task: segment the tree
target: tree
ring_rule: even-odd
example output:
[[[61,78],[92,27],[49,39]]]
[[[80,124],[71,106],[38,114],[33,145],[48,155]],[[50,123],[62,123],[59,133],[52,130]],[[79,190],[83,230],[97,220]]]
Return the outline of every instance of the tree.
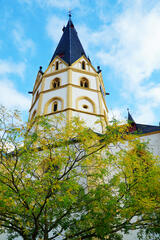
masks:
[[[152,239],[153,240],[159,240],[160,238],[160,214],[159,209],[154,209],[154,213],[153,211],[149,216],[149,221],[146,220],[142,226],[138,233],[139,239],[148,240]]]
[[[17,112],[9,113],[2,107],[0,111],[0,216],[0,232],[8,234],[8,239],[15,239],[16,236],[20,236],[25,240],[30,240],[41,239],[45,240],[58,239],[89,239],[93,238],[119,240],[123,238],[121,233],[140,228],[152,221],[152,215],[155,209],[159,208],[160,181],[158,181],[160,174],[160,169],[157,158],[152,155],[149,151],[146,143],[142,143],[132,135],[127,133],[128,125],[121,126],[115,120],[111,125],[107,126],[105,135],[99,134],[85,127],[83,123],[76,117],[71,123],[63,124],[64,119],[62,115],[51,120],[44,117],[37,117],[32,122],[25,124],[21,123]]]

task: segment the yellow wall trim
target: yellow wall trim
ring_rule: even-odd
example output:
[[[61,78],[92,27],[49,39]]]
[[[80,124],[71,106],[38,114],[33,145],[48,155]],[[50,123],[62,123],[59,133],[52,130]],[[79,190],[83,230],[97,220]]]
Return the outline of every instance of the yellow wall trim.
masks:
[[[81,73],[86,75],[97,76],[98,74],[99,73],[94,73],[84,70],[79,69],[77,68],[71,67],[72,71]]]
[[[79,72],[80,73],[89,75],[93,76],[97,76],[98,74],[99,73],[94,73],[84,70],[79,69],[72,67],[66,67],[66,68],[54,71],[55,72],[48,73],[44,73],[44,75],[42,76],[46,77],[53,76],[60,73],[67,71],[70,69],[75,72]]]
[[[61,85],[62,83],[61,78],[57,77],[55,77],[55,78],[51,80],[50,85],[50,89],[55,90],[61,88],[59,87],[63,87]],[[53,88],[53,84],[56,79],[59,79],[60,81],[60,86],[56,88]]]
[[[39,93],[39,99],[37,113],[39,116],[40,114],[42,111],[41,112],[42,108],[41,110],[42,106],[43,95]],[[44,89],[45,83],[45,78],[44,79],[43,77],[40,91],[41,93]]]
[[[78,85],[72,84],[73,83],[70,83],[66,84],[54,89],[55,88],[52,88],[47,90],[43,90],[45,91],[39,92],[41,93],[39,94],[44,93],[57,90],[63,88],[64,88],[70,85],[70,86],[78,88],[89,91],[94,92],[101,92],[99,91],[94,89],[88,88],[84,88]]]
[[[35,83],[33,88],[33,92],[35,92],[37,88],[38,87],[40,82],[42,81],[43,75],[42,75],[38,72],[40,71],[38,71]],[[40,76],[40,74],[41,75],[41,79]]]
[[[43,78],[42,76],[41,80],[40,80],[35,88],[34,90],[33,88],[33,96],[37,90],[43,79]]]
[[[49,65],[46,70],[45,69],[44,75],[46,75],[48,70],[51,68],[52,68],[53,63],[58,59],[60,61],[64,63],[64,66],[65,64],[67,68],[68,66],[68,64],[58,56],[57,55]],[[55,70],[56,74],[59,70]]]
[[[96,113],[96,107],[94,101],[88,97],[84,96],[81,96],[77,98],[76,101],[76,108],[78,109],[78,105],[79,101],[84,99],[85,100],[86,100],[92,104],[93,109],[93,113],[97,114]],[[86,113],[89,113],[87,112],[83,111]],[[80,111],[81,111],[82,110],[80,110]],[[79,110],[78,110],[78,111],[79,111]]]
[[[50,99],[46,102],[46,103],[44,107],[44,115],[48,114],[48,107],[50,103],[56,100],[62,101],[61,102],[61,110],[63,110],[64,106],[64,100],[62,98],[58,97],[54,97]],[[53,113],[55,113],[59,112],[57,111],[55,112]]]
[[[107,112],[109,112],[109,111],[107,107],[106,102],[101,92],[101,96],[104,104]]]
[[[101,94],[102,93],[98,92],[98,96],[99,102],[98,100],[99,104],[100,113],[102,116],[103,112],[101,100]],[[100,118],[101,122],[102,131],[103,133],[105,126],[104,121],[105,120],[101,118],[103,117]],[[98,79],[99,81],[98,77],[96,77],[97,89],[99,89],[99,84]]]
[[[54,65],[52,64],[54,63],[58,60],[64,64],[64,65],[68,67],[68,63],[66,62],[61,58],[57,55],[56,57],[55,55],[55,57],[51,63],[50,64],[50,65]],[[56,69],[56,71],[57,71],[57,70]]]
[[[72,64],[71,66],[73,66],[78,62],[79,62],[83,59],[85,59],[90,67],[94,70],[92,71],[96,71],[94,72],[97,73],[96,69],[92,66],[91,62],[83,55],[73,63]],[[83,74],[86,70],[82,70]]]
[[[67,107],[70,108],[72,107],[72,72],[70,68],[68,70],[68,81],[67,96]],[[67,120],[70,121],[72,117],[72,112],[73,111],[69,110],[67,112]]]
[[[45,116],[49,116],[50,115],[59,113],[71,110],[71,111],[80,112],[78,113],[83,113],[95,116],[100,117],[104,117],[105,119],[105,116],[100,114],[93,113],[79,110],[72,108],[68,108],[58,111],[50,113],[44,114]]]
[[[68,67],[66,67],[66,68],[54,71],[54,72],[49,73],[45,73],[44,76],[46,77],[53,76],[60,73],[64,72],[68,70]]]
[[[140,137],[147,136],[157,134],[159,134],[160,132],[160,131],[154,131],[156,132],[145,133],[141,133],[143,134],[139,133],[136,135]]]
[[[37,101],[40,97],[40,92],[38,98],[36,98],[31,106],[31,108],[29,109],[29,113],[30,112]]]

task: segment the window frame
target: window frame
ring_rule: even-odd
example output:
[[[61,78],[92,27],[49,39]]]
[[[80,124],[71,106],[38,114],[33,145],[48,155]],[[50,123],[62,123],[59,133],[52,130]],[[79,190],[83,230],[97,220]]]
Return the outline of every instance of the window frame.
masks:
[[[82,77],[80,80],[80,87],[85,88],[89,88],[89,80],[86,78]]]
[[[51,87],[52,89],[56,89],[60,87],[61,86],[61,82],[60,78],[57,78],[53,79],[51,83]]]
[[[57,100],[55,100],[52,105],[52,108],[53,112],[57,112],[58,110],[58,104]],[[55,111],[55,107],[56,105],[56,109]]]
[[[56,71],[59,70],[59,62],[57,60],[55,63],[55,69]]]
[[[81,66],[82,70],[86,70],[86,62],[84,61],[82,61]]]

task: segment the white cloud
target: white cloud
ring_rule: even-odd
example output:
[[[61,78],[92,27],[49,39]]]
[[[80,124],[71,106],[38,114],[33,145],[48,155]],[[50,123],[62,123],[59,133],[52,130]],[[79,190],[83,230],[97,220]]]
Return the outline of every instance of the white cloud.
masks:
[[[127,109],[121,108],[115,108],[110,110],[108,115],[109,119],[109,121],[111,121],[115,119],[118,121],[123,122],[124,120],[124,115],[128,114],[127,113]]]
[[[55,16],[53,16],[49,18],[48,19],[46,27],[46,30],[49,36],[54,42],[58,43],[60,39],[61,35],[62,37],[62,32],[61,30],[65,24],[66,21],[63,19],[61,19]]]
[[[128,9],[115,20],[110,27],[110,33],[114,32],[114,35],[112,35],[112,43],[110,49],[107,53],[103,51],[97,54],[103,63],[109,65],[119,72],[123,75],[124,79],[130,79],[131,84],[127,84],[131,89],[136,83],[136,85],[143,81],[146,78],[150,77],[153,71],[159,69],[160,63],[160,50],[159,46],[160,38],[160,27],[159,29],[160,21],[160,13],[158,8],[154,8],[149,11],[145,12],[141,9],[137,9],[136,5],[134,9]]]
[[[10,60],[9,61],[0,59],[0,104],[5,106],[8,108],[17,108],[21,110],[28,110],[30,105],[30,98],[19,92],[15,87],[13,83],[8,79],[8,75],[10,74],[20,76],[18,77],[23,78],[25,72],[26,66],[23,62],[17,63],[14,62]]]
[[[12,82],[7,79],[8,78],[4,78],[0,80],[0,99],[0,104],[3,105],[8,108],[18,108],[20,110],[24,111],[29,109],[31,103],[30,98],[19,92],[16,89]]]
[[[138,123],[148,124],[152,124],[156,119],[156,117],[153,110],[152,103],[146,103],[148,104],[144,104],[140,105],[140,103],[137,107],[137,110],[135,116],[135,121]]]
[[[151,123],[156,120],[155,110],[160,104],[160,81],[156,79],[149,79],[155,71],[160,71],[160,49],[159,45],[160,41],[160,3],[157,1],[152,2],[141,0],[136,1],[128,1],[123,10],[122,13],[118,14],[110,25],[103,26],[99,32],[92,34],[90,39],[93,40],[92,37],[96,36],[96,41],[100,42],[103,38],[101,51],[97,52],[97,56],[103,64],[111,67],[122,78],[121,89],[122,97],[125,97],[129,101],[133,102],[137,117],[136,120],[141,122]]]
[[[8,60],[10,61],[0,59],[0,75],[13,74],[19,75],[22,79],[24,76],[24,74],[26,67],[25,63],[21,62],[20,63],[16,63],[12,61]]]
[[[33,53],[34,55],[35,49],[35,45],[32,39],[28,38],[25,37],[24,30],[20,24],[16,24],[16,25],[12,32],[13,36],[13,39],[16,46],[19,51],[23,53],[26,53],[27,50],[30,50],[32,55]]]

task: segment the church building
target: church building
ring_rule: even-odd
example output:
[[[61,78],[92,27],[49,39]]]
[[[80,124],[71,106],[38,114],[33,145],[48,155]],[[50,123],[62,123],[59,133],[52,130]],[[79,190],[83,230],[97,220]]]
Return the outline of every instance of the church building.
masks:
[[[36,115],[44,115],[52,118],[55,114],[57,115],[61,113],[65,116],[66,121],[70,121],[74,116],[79,117],[84,120],[87,126],[97,132],[102,133],[105,131],[105,127],[108,123],[108,110],[105,98],[106,93],[101,71],[99,66],[95,69],[90,60],[87,56],[79,39],[77,32],[71,19],[71,14],[69,14],[69,19],[67,25],[62,29],[63,33],[56,49],[50,61],[48,68],[43,72],[41,66],[37,75],[32,94],[32,103],[29,112],[29,120],[33,119]],[[128,111],[128,120],[131,124],[130,132],[137,133],[142,140],[149,141],[149,146],[155,155],[160,155],[160,126],[155,126],[140,124],[136,123]]]
[[[35,116],[42,115],[52,118],[55,114],[58,115],[62,113],[65,117],[66,121],[70,121],[74,117],[79,117],[84,120],[87,126],[99,133],[103,133],[108,122],[108,110],[105,98],[106,93],[101,71],[99,66],[95,69],[90,60],[87,56],[79,39],[77,32],[71,19],[71,14],[69,14],[69,19],[67,25],[62,29],[63,33],[56,49],[50,61],[48,68],[43,72],[41,66],[37,75],[32,94],[32,103],[29,112],[29,119],[32,120]],[[128,130],[132,133],[136,133],[142,140],[149,141],[149,146],[155,155],[160,155],[160,126],[154,126],[136,123],[128,110],[128,121],[131,126]],[[125,240],[137,240],[136,231],[134,231],[124,237]]]
[[[29,119],[33,119],[36,115],[44,115],[49,117],[53,117],[56,114],[64,113],[63,114],[68,122],[74,117],[79,117],[85,121],[86,125],[92,129],[94,129],[98,132],[104,132],[106,124],[108,124],[108,111],[105,99],[106,94],[101,71],[99,66],[95,69],[92,64],[91,61],[87,56],[79,39],[77,32],[71,19],[71,14],[69,14],[69,20],[66,27],[62,29],[63,33],[59,43],[52,57],[47,69],[43,73],[41,66],[37,75],[32,94],[32,102],[30,110]],[[96,125],[95,122],[99,122]]]

